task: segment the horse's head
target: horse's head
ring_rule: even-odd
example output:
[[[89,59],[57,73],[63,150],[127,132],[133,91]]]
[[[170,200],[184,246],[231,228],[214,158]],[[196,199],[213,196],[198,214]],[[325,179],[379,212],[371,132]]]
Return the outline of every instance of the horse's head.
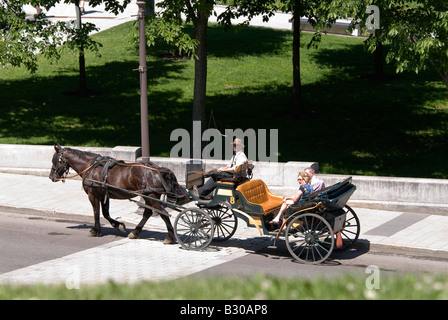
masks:
[[[53,182],[56,182],[61,180],[64,181],[64,178],[68,172],[70,167],[66,161],[63,156],[63,148],[58,144],[54,146],[55,152],[52,159],[52,166],[51,171],[49,177]]]

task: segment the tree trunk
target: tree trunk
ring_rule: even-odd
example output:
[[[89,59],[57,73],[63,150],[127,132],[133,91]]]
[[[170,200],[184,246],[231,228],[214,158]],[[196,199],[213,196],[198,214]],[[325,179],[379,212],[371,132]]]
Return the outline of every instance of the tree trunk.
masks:
[[[430,62],[441,78],[445,85],[447,90],[448,90],[448,72],[443,71],[435,65],[431,60]]]
[[[79,95],[83,96],[87,95],[86,73],[85,68],[85,63],[84,50],[82,44],[80,48],[79,59],[79,86],[78,91]]]
[[[381,41],[377,39],[382,37],[382,31],[381,29],[377,29],[376,31],[375,29],[375,34],[376,48],[374,54],[374,67],[375,75],[374,73],[375,78],[379,79],[383,79],[384,77],[384,66],[383,49],[383,45]]]
[[[293,107],[293,114],[296,116],[300,116],[303,114],[302,91],[301,85],[300,64],[300,29],[301,7],[301,0],[294,0],[293,17],[293,81],[293,92],[294,96]]]
[[[206,86],[207,76],[207,59],[206,42],[208,22],[208,14],[199,11],[197,22],[194,27],[195,39],[199,41],[198,45],[195,52],[197,57],[195,59],[195,75],[194,88],[193,109],[193,113],[192,115],[193,121],[200,121],[203,126],[205,119]]]
[[[445,71],[439,68],[440,64],[437,64],[435,63],[431,60],[429,60],[430,64],[432,65],[443,81],[445,85],[447,90],[448,90],[448,71]]]

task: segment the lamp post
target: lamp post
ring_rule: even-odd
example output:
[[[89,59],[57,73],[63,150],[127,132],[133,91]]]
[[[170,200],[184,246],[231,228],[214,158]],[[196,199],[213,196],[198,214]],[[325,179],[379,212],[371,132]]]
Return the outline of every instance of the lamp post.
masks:
[[[139,25],[139,68],[138,68],[140,75],[140,97],[141,119],[141,134],[142,156],[142,162],[150,162],[149,136],[148,115],[147,79],[146,49],[145,28],[146,1],[137,0],[137,4],[139,9],[138,13]]]

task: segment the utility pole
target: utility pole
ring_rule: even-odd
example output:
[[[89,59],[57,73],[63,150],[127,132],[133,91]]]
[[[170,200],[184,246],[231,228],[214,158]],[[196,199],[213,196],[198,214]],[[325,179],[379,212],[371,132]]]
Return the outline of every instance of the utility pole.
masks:
[[[140,62],[138,70],[140,74],[140,96],[141,100],[140,104],[141,110],[141,133],[142,155],[142,162],[149,162],[150,160],[149,136],[148,113],[147,80],[146,48],[145,29],[146,1],[137,0],[137,4],[139,9],[138,13],[139,25],[139,60]]]

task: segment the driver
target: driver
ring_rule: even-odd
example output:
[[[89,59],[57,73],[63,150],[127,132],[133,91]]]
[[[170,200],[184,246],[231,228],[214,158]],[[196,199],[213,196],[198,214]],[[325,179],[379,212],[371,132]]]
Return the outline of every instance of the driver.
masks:
[[[244,152],[244,145],[242,140],[236,137],[233,142],[233,155],[228,165],[227,166],[216,169],[210,173],[210,177],[204,185],[198,188],[194,185],[193,190],[194,195],[198,198],[207,198],[210,192],[212,192],[216,187],[216,181],[221,179],[228,178],[232,178],[236,167],[247,162],[248,160]]]

